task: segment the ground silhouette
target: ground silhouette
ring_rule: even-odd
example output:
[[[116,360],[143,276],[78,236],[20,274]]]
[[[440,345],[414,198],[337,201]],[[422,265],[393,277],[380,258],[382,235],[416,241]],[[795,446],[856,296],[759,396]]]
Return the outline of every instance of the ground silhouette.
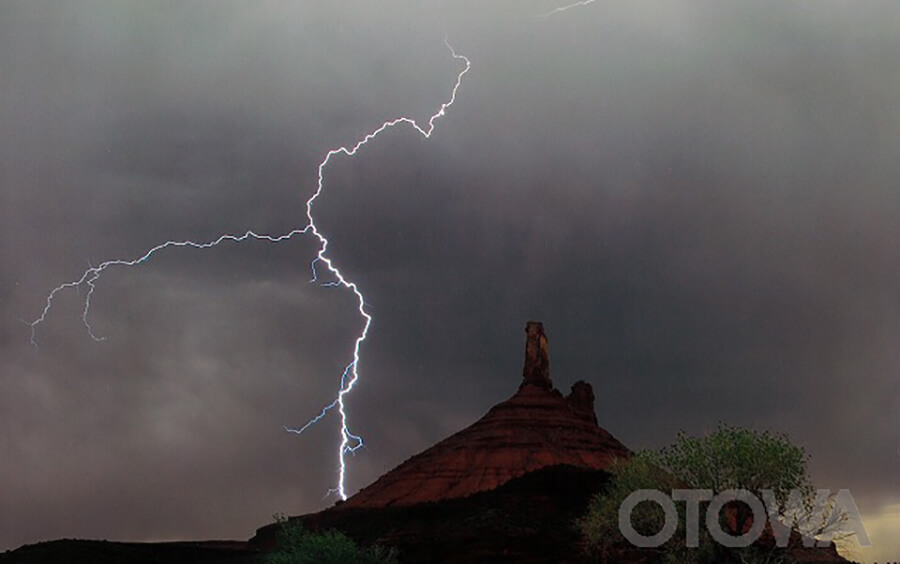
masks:
[[[493,407],[478,421],[400,464],[346,501],[324,511],[293,518],[312,531],[339,529],[361,544],[377,543],[399,549],[401,564],[574,564],[586,562],[574,520],[585,513],[591,497],[602,491],[612,477],[608,471],[616,459],[627,459],[633,453],[597,423],[592,386],[580,380],[566,397],[553,386],[549,366],[549,344],[542,324],[530,321],[526,327],[526,354],[521,383],[513,396]],[[277,523],[262,526],[249,541],[180,543],[121,543],[101,541],[63,540],[31,545],[0,555],[0,564],[159,564],[259,564],[276,543]],[[843,562],[832,547],[797,552],[796,556],[808,562]],[[653,563],[654,554],[634,549],[616,555],[619,563]]]

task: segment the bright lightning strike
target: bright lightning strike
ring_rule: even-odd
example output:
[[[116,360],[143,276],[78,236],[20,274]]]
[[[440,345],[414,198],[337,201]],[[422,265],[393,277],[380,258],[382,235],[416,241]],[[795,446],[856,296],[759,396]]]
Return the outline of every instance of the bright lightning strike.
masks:
[[[591,4],[597,0],[580,0],[580,1],[564,6],[556,8],[548,12],[538,15],[541,17],[547,17],[555,14],[561,12],[569,10],[574,8]]]
[[[96,335],[89,321],[91,300],[96,288],[95,284],[104,272],[111,267],[136,267],[148,261],[157,253],[170,248],[187,247],[201,250],[215,247],[225,242],[241,243],[249,239],[280,243],[302,234],[311,234],[317,238],[320,244],[319,250],[311,265],[313,282],[318,281],[317,264],[324,264],[335,280],[321,284],[332,287],[343,286],[356,296],[359,313],[364,320],[363,328],[355,341],[351,363],[347,364],[342,374],[340,388],[336,399],[302,427],[296,429],[284,428],[289,432],[301,434],[324,418],[336,406],[341,418],[341,440],[339,450],[339,474],[338,485],[329,493],[336,493],[343,499],[347,498],[345,489],[346,467],[345,456],[364,446],[362,438],[350,432],[344,399],[353,389],[359,378],[360,349],[367,336],[373,317],[367,312],[365,298],[356,283],[348,280],[334,264],[332,258],[327,254],[329,241],[317,228],[312,211],[315,202],[323,192],[324,187],[325,169],[333,157],[342,154],[351,158],[364,146],[384,131],[402,124],[410,126],[426,139],[431,137],[437,121],[455,101],[463,77],[471,68],[470,59],[456,52],[445,38],[445,43],[454,59],[465,64],[464,68],[458,73],[448,101],[441,104],[437,112],[429,118],[425,128],[409,117],[400,117],[386,122],[360,139],[355,144],[330,150],[318,166],[318,177],[316,190],[306,203],[307,226],[279,235],[258,234],[250,230],[240,235],[226,234],[208,242],[180,241],[168,241],[152,248],[138,258],[129,260],[118,259],[106,261],[95,267],[91,265],[78,280],[62,284],[52,290],[45,300],[45,305],[39,317],[28,324],[31,331],[31,343],[37,347],[36,333],[38,326],[45,321],[58,294],[69,289],[87,287],[81,318],[91,338],[98,342],[106,339]]]
[[[341,379],[341,387],[335,402],[323,409],[318,416],[299,429],[287,429],[292,432],[301,433],[324,417],[331,408],[337,407],[341,418],[341,442],[339,452],[339,479],[336,492],[342,499],[346,499],[345,484],[346,468],[345,455],[353,452],[364,445],[361,437],[354,435],[349,431],[344,399],[351,392],[359,377],[358,368],[361,346],[367,336],[373,318],[366,310],[365,298],[355,283],[346,279],[327,254],[328,240],[317,228],[312,213],[313,204],[323,191],[324,183],[324,171],[332,157],[341,154],[351,157],[357,153],[363,146],[386,130],[402,124],[409,125],[426,139],[431,137],[437,119],[445,115],[446,110],[454,103],[464,75],[470,70],[471,64],[467,57],[457,54],[446,38],[445,43],[454,59],[462,62],[466,65],[458,74],[448,101],[442,104],[436,113],[431,116],[424,128],[411,118],[401,117],[385,122],[379,127],[366,135],[349,148],[345,146],[329,151],[318,167],[318,182],[316,191],[307,202],[308,227],[313,235],[318,238],[321,246],[316,258],[313,262],[313,280],[317,280],[316,263],[322,263],[335,278],[337,283],[354,293],[358,302],[358,311],[365,321],[363,329],[355,341],[352,361],[347,365]]]

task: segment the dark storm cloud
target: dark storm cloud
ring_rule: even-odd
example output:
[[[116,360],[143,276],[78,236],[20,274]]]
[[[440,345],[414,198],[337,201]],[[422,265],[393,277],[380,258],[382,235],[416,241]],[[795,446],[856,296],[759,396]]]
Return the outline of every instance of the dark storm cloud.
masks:
[[[676,427],[699,432],[722,420],[787,432],[810,450],[816,481],[875,500],[897,497],[900,385],[895,373],[900,325],[898,111],[898,8],[892,3],[765,2],[636,4],[598,3],[549,19],[534,18],[547,4],[346,3],[311,8],[297,3],[6,3],[0,23],[2,207],[0,363],[0,480],[0,547],[60,536],[127,538],[247,537],[274,512],[314,511],[334,479],[336,422],[332,419],[302,438],[284,435],[280,426],[301,424],[332,398],[358,326],[352,296],[307,284],[313,241],[162,253],[138,269],[107,271],[98,286],[90,320],[106,342],[93,344],[80,322],[81,295],[63,294],[38,332],[41,349],[31,349],[24,320],[38,316],[47,290],[107,258],[135,257],[164,239],[207,238],[248,229],[276,233],[300,226],[322,154],[399,114],[425,119],[447,95],[457,68],[441,41],[443,32],[474,62],[456,103],[427,142],[407,129],[389,132],[355,157],[333,161],[316,212],[340,266],[365,289],[375,318],[359,388],[349,401],[354,425],[370,445],[351,460],[350,489],[359,488],[416,451],[471,422],[518,386],[523,323],[542,318],[551,340],[554,378],[562,388],[583,377],[595,385],[600,423],[634,449],[670,442]]]

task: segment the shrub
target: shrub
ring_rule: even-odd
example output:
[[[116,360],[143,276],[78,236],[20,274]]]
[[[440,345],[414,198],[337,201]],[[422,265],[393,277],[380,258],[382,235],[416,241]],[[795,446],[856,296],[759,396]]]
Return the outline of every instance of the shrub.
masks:
[[[350,538],[342,532],[334,530],[317,533],[306,530],[298,519],[290,520],[282,515],[275,515],[278,525],[277,548],[266,556],[265,564],[397,564],[397,552],[377,545],[360,547]]]

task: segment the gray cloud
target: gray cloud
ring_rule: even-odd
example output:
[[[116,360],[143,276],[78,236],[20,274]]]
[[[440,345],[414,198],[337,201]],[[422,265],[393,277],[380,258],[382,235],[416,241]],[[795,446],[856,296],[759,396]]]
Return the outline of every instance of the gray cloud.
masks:
[[[210,252],[166,251],[139,268],[109,270],[98,285],[90,320],[106,342],[93,343],[80,324],[81,294],[60,295],[32,350],[23,320],[38,316],[47,290],[107,258],[132,258],[165,239],[210,239],[224,232],[283,232],[300,225],[323,153],[400,113],[425,119],[447,95],[457,68],[442,43],[443,31],[474,63],[455,105],[427,142],[408,130],[389,132],[353,159],[335,159],[316,213],[340,266],[364,287],[376,320],[364,351],[363,380],[350,400],[353,428],[366,436],[368,447],[352,459],[349,486],[358,489],[409,455],[477,418],[518,385],[523,321],[542,318],[552,341],[554,378],[561,387],[585,377],[596,386],[600,423],[633,448],[662,446],[678,427],[697,433],[722,420],[787,432],[810,450],[816,481],[875,500],[898,496],[898,378],[898,176],[898,8],[892,3],[791,2],[634,4],[600,2],[547,19],[535,18],[546,4],[347,3],[311,8],[289,3],[28,3],[7,3],[0,18],[0,164],[0,259],[0,480],[0,548],[53,537],[150,538],[246,537],[276,511],[298,513],[318,509],[335,478],[335,419],[299,438],[282,433],[281,426],[301,424],[334,396],[358,326],[351,295],[307,284],[313,241],[222,246]]]

